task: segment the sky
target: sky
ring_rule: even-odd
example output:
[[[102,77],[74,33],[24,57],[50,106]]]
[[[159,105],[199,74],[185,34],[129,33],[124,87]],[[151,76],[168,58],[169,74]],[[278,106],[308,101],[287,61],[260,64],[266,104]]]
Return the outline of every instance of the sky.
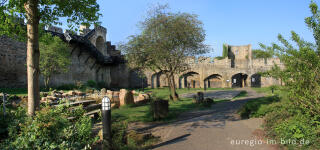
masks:
[[[259,43],[270,45],[273,42],[277,43],[277,35],[282,34],[285,38],[289,39],[292,30],[299,34],[302,38],[308,41],[314,41],[312,34],[304,22],[305,17],[311,16],[309,8],[310,0],[98,0],[100,7],[100,12],[103,16],[100,19],[102,26],[107,27],[107,41],[110,41],[114,44],[127,41],[128,36],[141,33],[137,26],[138,22],[143,20],[146,15],[149,8],[157,4],[168,4],[172,12],[184,12],[197,14],[204,25],[204,29],[206,32],[206,39],[205,43],[209,45],[214,50],[206,56],[216,57],[222,55],[222,46],[224,42],[230,45],[246,45],[251,44],[253,49],[259,48]],[[320,5],[319,0],[314,1]]]

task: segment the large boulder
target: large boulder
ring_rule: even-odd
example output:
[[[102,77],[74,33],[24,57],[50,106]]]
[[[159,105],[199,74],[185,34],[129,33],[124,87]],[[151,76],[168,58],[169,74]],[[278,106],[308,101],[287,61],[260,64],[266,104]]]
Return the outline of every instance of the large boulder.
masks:
[[[134,98],[132,92],[125,89],[121,89],[119,94],[120,106],[131,104],[134,104]]]
[[[75,91],[69,91],[66,93],[70,96],[75,96],[76,95]]]
[[[149,102],[150,98],[151,97],[147,94],[145,94],[139,93],[139,95],[135,97],[134,101],[136,105],[137,104],[144,104],[148,102]]]
[[[75,92],[75,95],[80,96],[85,96],[87,94],[78,90],[77,90],[73,92]]]

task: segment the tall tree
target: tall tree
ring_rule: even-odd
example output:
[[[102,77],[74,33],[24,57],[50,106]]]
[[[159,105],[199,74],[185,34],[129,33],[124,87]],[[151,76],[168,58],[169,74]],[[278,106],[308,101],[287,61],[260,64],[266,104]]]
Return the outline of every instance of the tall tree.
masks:
[[[49,84],[51,79],[54,74],[64,73],[68,71],[70,63],[71,63],[70,54],[68,49],[69,49],[68,45],[58,37],[56,35],[55,37],[50,34],[44,34],[40,40],[40,54],[41,52],[40,59],[40,71],[44,79],[45,86],[48,90]]]
[[[20,31],[16,32],[12,32],[11,30],[16,31],[17,26],[14,22],[17,18],[21,18],[27,21],[27,63],[28,85],[28,114],[31,116],[35,114],[35,110],[39,108],[40,97],[39,88],[39,58],[40,54],[39,49],[39,23],[46,25],[53,24],[63,24],[60,20],[62,18],[66,19],[69,27],[73,27],[82,23],[86,24],[97,21],[100,15],[98,12],[99,10],[99,6],[95,0],[9,0],[0,6],[0,20],[0,33],[10,35],[14,34],[17,35],[21,35]]]
[[[203,43],[205,39],[205,33],[202,22],[199,20],[197,15],[185,13],[175,13],[167,12],[167,7],[162,5],[157,7],[148,13],[148,17],[140,23],[141,33],[137,35],[130,36],[128,43],[124,47],[129,64],[134,67],[156,71],[160,71],[165,73],[169,86],[170,94],[170,98],[174,100],[178,100],[178,96],[176,92],[175,75],[185,71],[188,69],[188,65],[185,61],[187,57],[205,53],[208,51],[207,46]]]

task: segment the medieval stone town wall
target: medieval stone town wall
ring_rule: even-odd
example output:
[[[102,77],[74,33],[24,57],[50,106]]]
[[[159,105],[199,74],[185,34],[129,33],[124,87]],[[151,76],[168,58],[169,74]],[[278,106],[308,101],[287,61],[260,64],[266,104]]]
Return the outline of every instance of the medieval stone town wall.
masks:
[[[215,58],[207,57],[197,57],[199,58],[191,57],[185,61],[190,65],[190,69],[176,76],[176,86],[179,88],[184,88],[188,87],[195,88],[200,88],[209,87],[214,88],[223,87],[235,87],[239,86],[244,87],[264,87],[274,85],[280,85],[282,82],[273,78],[266,77],[262,77],[257,73],[262,72],[269,70],[276,64],[282,68],[284,67],[279,58],[257,59],[252,59],[252,54],[251,45],[239,46],[232,46],[228,45],[228,57],[220,60]],[[167,86],[167,82],[163,82],[164,74],[160,72],[145,71],[146,75],[148,78],[148,85],[153,88]]]
[[[96,59],[89,51],[85,50],[79,45],[74,44],[70,44],[71,64],[67,73],[59,74],[53,76],[50,83],[53,86],[58,86],[66,84],[75,84],[80,82],[84,84],[89,80],[92,80],[97,82],[103,82],[107,87],[112,88],[127,88],[131,86],[129,78],[130,73],[125,63],[120,63],[105,65],[98,64]],[[0,88],[10,88],[14,87],[25,88],[27,87],[26,56],[26,42],[19,42],[5,36],[0,36]],[[121,54],[120,51],[115,50],[115,46],[110,44],[112,43],[106,40],[106,34],[107,32],[105,28],[100,26],[96,26],[93,34],[87,39],[105,56],[116,56],[120,57]],[[61,28],[53,27],[49,27],[48,30],[54,32],[63,34]],[[80,34],[83,36],[93,30],[86,28],[85,29],[86,34]],[[40,78],[41,85],[44,85],[42,76]]]

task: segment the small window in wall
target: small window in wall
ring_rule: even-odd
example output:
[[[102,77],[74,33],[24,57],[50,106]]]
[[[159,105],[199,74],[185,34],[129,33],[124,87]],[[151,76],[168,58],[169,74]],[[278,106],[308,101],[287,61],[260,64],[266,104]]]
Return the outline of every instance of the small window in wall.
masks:
[[[252,78],[252,82],[255,82],[255,78]]]
[[[236,83],[236,79],[233,79],[233,83]]]

